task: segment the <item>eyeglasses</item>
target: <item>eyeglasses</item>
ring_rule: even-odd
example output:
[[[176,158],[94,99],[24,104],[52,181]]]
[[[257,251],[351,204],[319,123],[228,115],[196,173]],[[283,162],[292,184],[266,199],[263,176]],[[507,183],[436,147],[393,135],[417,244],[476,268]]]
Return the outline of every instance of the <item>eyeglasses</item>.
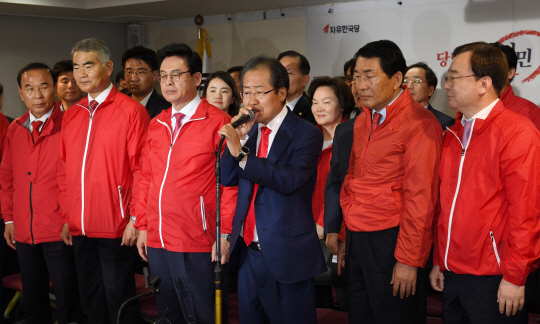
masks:
[[[408,84],[414,86],[416,86],[422,84],[423,80],[419,79],[413,79],[411,80],[405,80],[403,81],[403,85],[407,86]]]
[[[476,75],[469,75],[465,76],[460,76],[456,77],[446,76],[444,78],[446,83],[453,84],[454,80],[462,78],[472,77],[476,77]]]
[[[261,99],[267,94],[276,89],[274,88],[265,92],[260,91],[258,92],[243,92],[245,91],[240,92],[240,94],[241,98],[246,99],[252,97],[252,95],[254,95],[256,99]]]
[[[145,76],[153,72],[149,71],[125,71],[125,76],[129,76],[133,77],[137,76],[138,77],[140,75]]]
[[[185,71],[183,72],[176,72],[169,74],[159,74],[157,77],[158,81],[162,83],[168,82],[167,81],[169,77],[173,82],[177,82],[179,81],[182,74],[187,73],[190,71]]]

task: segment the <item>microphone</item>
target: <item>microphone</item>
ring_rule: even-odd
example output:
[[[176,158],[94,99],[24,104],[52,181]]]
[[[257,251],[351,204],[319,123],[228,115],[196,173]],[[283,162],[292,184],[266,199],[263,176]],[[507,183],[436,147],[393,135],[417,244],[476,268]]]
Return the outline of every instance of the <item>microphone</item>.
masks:
[[[244,124],[251,121],[255,118],[254,112],[251,110],[246,110],[248,111],[248,115],[244,114],[239,118],[235,121],[231,123],[231,124],[235,129]]]

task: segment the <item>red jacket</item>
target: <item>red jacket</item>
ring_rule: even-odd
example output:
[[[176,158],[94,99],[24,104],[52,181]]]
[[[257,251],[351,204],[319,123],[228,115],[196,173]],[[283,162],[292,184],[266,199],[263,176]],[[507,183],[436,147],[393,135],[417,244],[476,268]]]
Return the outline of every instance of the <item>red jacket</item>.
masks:
[[[163,111],[151,121],[147,135],[141,180],[137,206],[137,220],[135,226],[140,230],[147,230],[147,246],[155,248],[162,248],[176,252],[211,252],[216,236],[216,203],[215,152],[217,151],[220,139],[218,132],[223,125],[230,123],[230,116],[202,99],[193,116],[181,128],[173,145],[172,143],[171,108]],[[231,233],[236,201],[237,187],[222,188],[221,213],[222,233]]]
[[[540,108],[532,102],[524,98],[516,96],[511,85],[509,85],[502,94],[501,92],[500,98],[505,108],[524,116],[531,120],[533,122],[537,129],[540,129]]]
[[[487,275],[502,275],[505,280],[520,286],[524,284],[529,273],[536,268],[534,264],[540,255],[540,133],[530,121],[509,110],[499,100],[485,120],[476,119],[472,127],[472,134],[466,151],[462,150],[463,125],[458,122],[446,132],[439,171],[441,180],[440,199],[441,210],[438,218],[434,248],[434,265],[440,265],[441,271],[448,270],[458,274]]]
[[[117,238],[122,236],[130,215],[135,215],[135,201],[142,160],[141,156],[150,119],[145,107],[129,97],[119,92],[113,86],[105,101],[98,106],[92,117],[88,108],[88,98],[83,99],[66,111],[63,119],[58,179],[60,187],[60,214],[64,223],[68,223],[71,235],[82,235],[101,238]]]
[[[323,227],[324,227],[324,193],[329,172],[330,172],[330,162],[332,155],[332,145],[323,150],[320,155],[318,160],[317,173],[317,179],[313,195],[312,204],[313,214],[315,223]]]
[[[40,136],[34,144],[31,133],[23,124],[30,123],[28,111],[10,125],[6,138],[4,153],[0,169],[1,203],[4,221],[13,221],[15,226],[15,241],[22,243],[35,244],[49,242],[60,241],[60,235],[63,225],[59,215],[57,168],[60,148],[61,126],[63,113],[56,104],[51,115],[43,125]]]
[[[346,225],[349,230],[360,232],[372,232],[400,226],[397,242],[394,254],[397,260],[410,266],[423,267],[428,258],[432,242],[432,224],[435,207],[437,201],[439,180],[437,174],[442,143],[442,130],[435,116],[428,110],[414,101],[408,89],[404,89],[400,96],[386,109],[386,118],[376,129],[370,139],[372,118],[370,110],[364,108],[365,113],[359,115],[355,121],[353,143],[349,169],[343,184],[340,199]]]

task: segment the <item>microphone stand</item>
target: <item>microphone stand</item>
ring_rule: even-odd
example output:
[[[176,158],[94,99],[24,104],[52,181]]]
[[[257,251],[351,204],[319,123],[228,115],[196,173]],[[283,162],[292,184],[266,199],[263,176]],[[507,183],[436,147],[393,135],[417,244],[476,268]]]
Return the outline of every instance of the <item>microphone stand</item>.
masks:
[[[140,294],[130,298],[123,303],[119,309],[117,317],[117,324],[120,324],[120,321],[123,309],[125,306],[134,300],[141,298],[148,295],[153,295],[159,292],[159,285],[161,281],[160,277],[155,277],[150,283],[150,285],[151,289]]]
[[[221,262],[221,217],[220,213],[221,201],[221,179],[220,162],[222,147],[226,136],[222,135],[220,141],[216,155],[215,173],[216,179],[216,222],[216,262],[214,270],[215,278],[215,324],[222,324],[222,294],[223,276]]]

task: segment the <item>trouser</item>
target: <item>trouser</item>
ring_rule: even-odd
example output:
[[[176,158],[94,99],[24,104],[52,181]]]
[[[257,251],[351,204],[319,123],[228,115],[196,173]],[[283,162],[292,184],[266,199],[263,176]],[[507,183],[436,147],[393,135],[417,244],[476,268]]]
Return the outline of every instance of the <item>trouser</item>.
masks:
[[[484,323],[488,324],[520,323],[524,324],[528,322],[528,317],[527,306],[534,295],[534,290],[536,286],[536,275],[529,276],[525,286],[526,290],[525,295],[525,307],[515,315],[508,316],[500,314],[497,296],[499,286],[503,275],[479,276],[464,274],[456,274],[445,270],[444,274],[443,307],[443,319],[445,324],[450,324],[454,323],[465,324],[469,323],[478,324]]]
[[[79,297],[73,251],[72,247],[67,245],[62,241],[36,244],[16,243],[18,260],[20,266],[24,300],[23,307],[27,324],[52,323],[49,293],[49,276],[52,283],[56,299],[58,323],[63,324],[74,322],[80,323],[84,320]]]
[[[147,247],[150,271],[153,278],[158,277],[162,280],[156,295],[157,308],[160,318],[165,318],[171,323],[194,323],[203,324],[215,322],[215,296],[214,271],[215,263],[211,261],[211,253],[174,252],[155,248]],[[223,323],[227,323],[228,311],[227,265],[223,265],[222,270],[224,277],[222,285],[222,313]]]
[[[348,283],[349,323],[387,323],[391,324],[398,323],[416,323],[420,320],[418,316],[418,293],[402,299],[398,295],[394,297],[391,283],[394,267],[397,261],[394,255],[399,228],[396,227],[374,232],[347,232],[347,241],[346,270]]]
[[[117,317],[119,309],[122,303],[136,294],[134,268],[139,258],[136,247],[121,246],[122,238],[111,239],[105,238],[91,238],[84,236],[73,236],[73,245],[81,298],[83,309],[88,317],[88,322],[94,324],[108,323],[113,324],[117,323]],[[139,304],[137,300],[126,306],[122,312],[121,323],[129,324],[141,322]]]
[[[258,252],[250,249],[242,242],[238,242],[240,255],[240,263],[238,284],[239,314],[241,324],[257,324],[261,323],[284,324],[292,323],[313,324],[317,323],[314,286],[313,278],[291,284],[280,283],[272,276],[263,258],[264,251]]]

